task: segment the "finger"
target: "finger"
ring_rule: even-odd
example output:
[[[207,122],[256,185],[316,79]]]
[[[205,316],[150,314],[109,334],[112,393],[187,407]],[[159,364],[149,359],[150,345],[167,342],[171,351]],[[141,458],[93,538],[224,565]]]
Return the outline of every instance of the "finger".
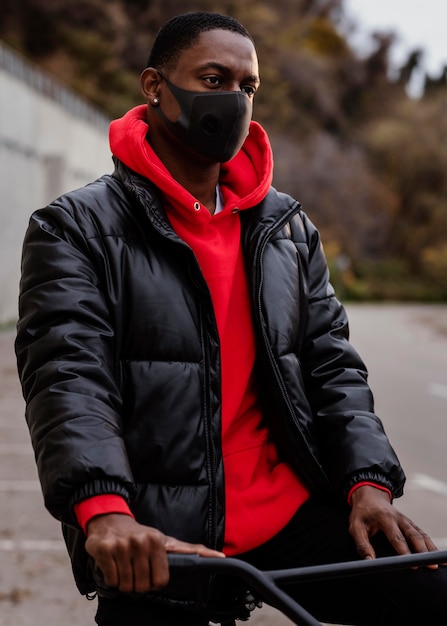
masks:
[[[115,558],[116,565],[118,576],[118,587],[122,592],[127,593],[131,593],[134,589],[134,574],[132,561],[130,559],[128,553],[122,553],[119,551]]]
[[[374,559],[376,556],[374,549],[369,540],[369,536],[366,527],[361,523],[354,522],[350,524],[349,531],[355,543],[357,552],[362,559]]]
[[[98,546],[98,543],[87,540],[86,544],[86,550],[93,558],[104,579],[105,585],[112,587],[118,587],[119,581],[118,572],[111,548],[107,542],[101,542]]]
[[[438,552],[439,548],[433,541],[426,533],[422,533],[425,535],[426,543],[429,552]],[[430,568],[435,569],[438,567],[446,567],[447,563],[445,562],[440,562],[440,563],[427,566]]]
[[[95,562],[103,577],[104,583],[109,587],[118,587],[119,583],[119,579],[118,572],[115,562],[111,561],[110,563],[102,564],[100,560],[96,560]]]
[[[437,551],[438,549],[436,545],[428,535],[418,527],[413,527],[410,532],[408,538],[410,543],[414,549],[415,552]]]
[[[209,548],[202,544],[194,544],[181,541],[176,539],[172,537],[167,536],[165,546],[167,552],[176,552],[182,554],[197,554],[201,556],[210,557],[216,557],[221,558],[226,556],[223,552],[219,551]]]
[[[399,555],[403,555],[412,554],[407,540],[400,530],[398,526],[397,526],[389,531],[384,531],[386,536],[391,544],[395,550]]]
[[[410,521],[409,520],[403,531],[412,550],[412,552],[420,553],[427,552],[434,552],[438,550],[438,548],[429,536],[421,529]],[[430,569],[437,569],[439,565],[435,563],[426,566]]]
[[[132,561],[133,577],[133,590],[137,593],[146,593],[150,591],[152,587],[150,561],[146,553],[141,550],[135,554]]]
[[[367,560],[375,559],[376,555],[375,551],[367,535],[362,535],[354,538],[357,552],[360,558]]]
[[[152,589],[160,589],[167,585],[169,581],[169,565],[165,548],[152,551],[150,561],[150,584]]]
[[[210,557],[225,558],[226,555],[223,552],[211,549],[207,547],[202,544],[198,544],[197,547],[197,554],[204,557]]]

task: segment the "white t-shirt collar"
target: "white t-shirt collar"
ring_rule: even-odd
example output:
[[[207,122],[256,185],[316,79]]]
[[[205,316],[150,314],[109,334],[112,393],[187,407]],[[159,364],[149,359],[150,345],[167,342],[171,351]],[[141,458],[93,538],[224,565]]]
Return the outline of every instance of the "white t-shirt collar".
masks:
[[[224,206],[224,204],[219,184],[216,187],[216,208],[214,214],[215,215],[219,213],[223,210]]]

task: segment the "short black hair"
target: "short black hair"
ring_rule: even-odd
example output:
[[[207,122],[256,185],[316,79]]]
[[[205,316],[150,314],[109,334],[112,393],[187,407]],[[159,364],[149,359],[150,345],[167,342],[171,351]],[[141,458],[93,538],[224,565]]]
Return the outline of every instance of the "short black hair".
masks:
[[[254,41],[247,29],[237,20],[229,16],[208,12],[189,12],[173,17],[160,28],[153,45],[148,61],[147,67],[171,69],[177,62],[182,52],[193,45],[200,34],[207,31],[218,29],[225,30],[237,33]]]

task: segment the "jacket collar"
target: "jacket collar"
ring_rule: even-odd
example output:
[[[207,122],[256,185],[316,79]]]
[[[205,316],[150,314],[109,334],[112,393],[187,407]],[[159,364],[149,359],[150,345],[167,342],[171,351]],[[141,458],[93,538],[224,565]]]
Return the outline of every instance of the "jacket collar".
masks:
[[[144,177],[133,171],[114,156],[115,170],[113,176],[120,180],[145,211],[146,215],[153,225],[165,235],[173,235],[177,238],[170,224],[163,206],[163,197],[156,185]],[[251,229],[266,231],[275,230],[287,222],[293,215],[299,211],[301,205],[289,195],[277,191],[274,187],[270,187],[266,197],[259,203],[251,208],[246,210],[241,213],[243,227],[250,225]]]

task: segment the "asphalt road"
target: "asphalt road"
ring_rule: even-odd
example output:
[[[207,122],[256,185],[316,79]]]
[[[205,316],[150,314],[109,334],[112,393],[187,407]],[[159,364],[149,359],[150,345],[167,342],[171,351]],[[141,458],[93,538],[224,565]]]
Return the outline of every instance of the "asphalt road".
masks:
[[[409,515],[433,537],[441,549],[447,549],[447,306],[359,306],[349,308],[351,324],[351,340],[364,358],[370,373],[370,382],[376,399],[376,411],[383,420],[385,428],[407,474],[407,481],[404,497],[396,502],[396,506]]]
[[[389,436],[404,466],[408,478],[405,496],[396,504],[434,537],[441,549],[447,548],[447,306],[360,306],[349,306],[352,341],[364,358],[370,371],[370,381],[376,397],[377,411],[382,418]],[[13,331],[0,332],[0,626],[86,626],[93,625],[94,602],[88,602],[77,593],[73,583],[69,562],[62,544],[58,524],[44,509],[28,435],[23,416],[24,409],[17,378],[13,353]],[[285,626],[291,623],[267,607],[256,613],[249,623],[255,626]]]

